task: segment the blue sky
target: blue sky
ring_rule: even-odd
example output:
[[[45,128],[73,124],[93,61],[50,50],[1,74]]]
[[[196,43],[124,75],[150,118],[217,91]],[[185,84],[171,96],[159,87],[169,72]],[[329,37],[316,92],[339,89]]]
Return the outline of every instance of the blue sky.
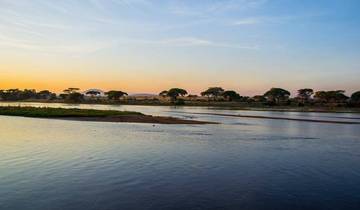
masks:
[[[222,86],[228,89],[234,89],[245,95],[259,94],[271,87],[279,86],[294,91],[299,88],[308,87],[318,89],[345,89],[349,93],[360,89],[358,79],[360,75],[360,1],[350,0],[201,0],[63,0],[56,1],[44,0],[0,0],[0,55],[4,60],[0,65],[0,88],[8,88],[16,86],[23,88],[34,87],[60,90],[70,86],[77,86],[81,88],[122,89],[131,92],[155,92],[175,86],[182,87],[196,93],[209,86]]]

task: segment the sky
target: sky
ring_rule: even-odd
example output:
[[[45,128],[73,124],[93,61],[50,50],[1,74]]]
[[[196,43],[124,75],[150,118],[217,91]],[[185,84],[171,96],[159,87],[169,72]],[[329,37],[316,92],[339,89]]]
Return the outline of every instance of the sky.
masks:
[[[271,87],[281,87],[294,92],[301,88],[313,88],[319,90],[344,89],[349,94],[360,89],[360,0],[186,0],[14,0],[0,0],[0,89],[17,88],[34,88],[38,90],[47,89],[58,92],[69,87],[78,87],[82,89],[96,88],[106,90],[121,90],[131,93],[156,93],[172,87],[183,88],[196,95],[208,87],[217,86],[238,91],[242,95],[252,95],[261,94]]]

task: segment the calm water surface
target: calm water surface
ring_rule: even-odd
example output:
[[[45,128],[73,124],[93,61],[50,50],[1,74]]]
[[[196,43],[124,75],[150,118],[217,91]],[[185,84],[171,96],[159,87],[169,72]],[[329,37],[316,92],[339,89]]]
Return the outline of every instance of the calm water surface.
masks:
[[[307,209],[360,209],[360,125],[328,124],[275,120],[238,118],[206,115],[190,113],[227,113],[323,119],[360,121],[360,114],[299,113],[234,111],[218,110],[195,107],[182,108],[139,106],[80,105],[76,107],[83,108],[109,109],[141,111],[148,114],[173,116],[220,122],[220,125],[163,125],[120,123],[84,122],[25,118],[0,116],[0,210],[54,210],[91,209],[106,210],[129,209]],[[75,105],[51,104],[33,104],[35,106],[71,107]]]

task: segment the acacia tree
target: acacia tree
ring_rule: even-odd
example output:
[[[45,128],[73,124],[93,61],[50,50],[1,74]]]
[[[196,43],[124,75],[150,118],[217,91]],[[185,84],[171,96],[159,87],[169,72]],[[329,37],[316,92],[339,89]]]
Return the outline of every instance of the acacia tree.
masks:
[[[76,103],[80,102],[84,99],[84,95],[78,92],[81,89],[77,88],[69,88],[67,89],[63,90],[64,94],[61,94],[61,97],[65,99],[65,101]]]
[[[68,95],[66,100],[69,102],[79,103],[79,102],[83,101],[84,97],[84,95],[78,92],[74,92],[69,94]]]
[[[360,91],[358,91],[354,93],[351,95],[351,103],[358,104],[360,104]]]
[[[174,102],[177,100],[177,97],[182,96],[184,96],[188,94],[188,93],[185,89],[177,88],[172,88],[166,92],[166,95],[171,98],[171,101]]]
[[[116,90],[112,90],[105,93],[107,95],[109,100],[112,100],[119,101],[121,97],[125,96],[123,95],[129,95],[125,92]]]
[[[230,90],[226,90],[228,91],[224,91],[222,94],[222,96],[228,100],[229,101],[237,100],[241,99],[241,97],[236,91]]]
[[[343,90],[336,90],[334,91],[317,91],[314,96],[315,99],[320,102],[325,103],[345,103],[349,97],[344,94],[346,92]]]
[[[63,90],[63,91],[65,94],[69,94],[77,92],[81,89],[77,88],[70,87],[70,88]]]
[[[209,87],[208,89],[202,92],[201,93],[202,96],[207,96],[208,98],[212,97],[216,100],[219,96],[221,96],[224,91],[224,89],[220,87]]]
[[[164,97],[166,97],[168,93],[168,91],[166,90],[162,91],[159,93],[159,96]]]
[[[277,104],[278,104],[282,101],[289,99],[290,93],[290,92],[284,89],[280,88],[272,88],[264,94],[264,96],[268,101],[275,102]]]
[[[298,97],[302,102],[303,104],[309,101],[311,96],[315,93],[314,92],[313,89],[307,88],[303,88],[305,89],[299,89],[298,92]]]
[[[90,90],[88,91],[84,94],[89,95],[92,97],[92,98],[98,96],[96,95],[100,95],[102,93],[100,91],[94,90]]]
[[[37,93],[37,98],[42,99],[46,99],[50,100],[49,99],[51,100],[56,99],[56,94],[51,92],[48,90],[43,90]]]

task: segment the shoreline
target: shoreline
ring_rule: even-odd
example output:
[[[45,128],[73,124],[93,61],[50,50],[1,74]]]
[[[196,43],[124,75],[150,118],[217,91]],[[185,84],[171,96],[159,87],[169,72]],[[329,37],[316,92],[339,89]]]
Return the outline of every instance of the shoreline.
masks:
[[[95,103],[89,102],[73,103],[69,103],[61,101],[42,101],[31,100],[27,101],[0,101],[0,108],[2,103],[9,103],[13,104],[20,103],[35,103],[54,104],[77,105],[100,105],[123,106],[148,106],[171,107],[201,107],[210,109],[229,110],[257,111],[287,112],[310,113],[345,113],[360,114],[360,108],[335,107],[305,107],[283,106],[272,106],[274,107],[266,106],[261,107],[257,106],[245,106],[241,104],[236,105],[235,103],[230,105],[219,102],[203,104],[187,104],[183,105],[163,104],[133,103],[135,104],[127,103]]]
[[[27,107],[6,106],[0,106],[0,116],[5,116],[24,117],[28,118],[49,119],[83,121],[106,122],[114,122],[141,123],[164,124],[189,124],[193,125],[216,124],[220,124],[216,122],[212,122],[192,120],[183,119],[172,117],[147,115],[137,112],[120,111],[108,110],[84,109],[78,109],[74,108],[70,109],[62,108]]]

